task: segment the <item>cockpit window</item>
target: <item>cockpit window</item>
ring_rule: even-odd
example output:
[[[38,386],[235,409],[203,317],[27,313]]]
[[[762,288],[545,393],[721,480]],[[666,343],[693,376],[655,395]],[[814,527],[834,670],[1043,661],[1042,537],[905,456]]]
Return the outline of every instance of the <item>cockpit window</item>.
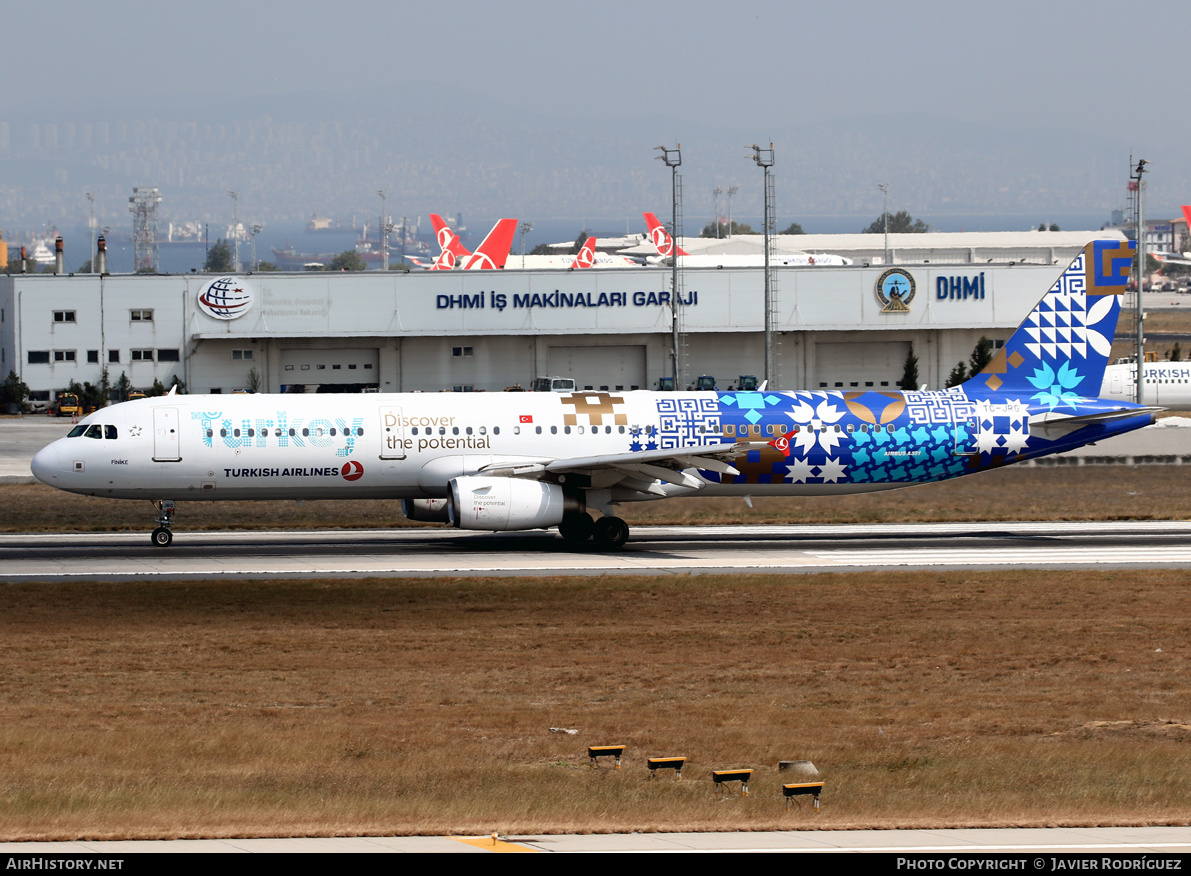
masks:
[[[85,437],[97,439],[103,439],[103,427],[97,424],[88,427],[84,435]]]
[[[76,425],[68,434],[68,438],[78,437],[86,431],[87,427],[86,425]]]
[[[117,439],[118,435],[116,426],[111,425],[104,425],[104,433],[105,439]]]

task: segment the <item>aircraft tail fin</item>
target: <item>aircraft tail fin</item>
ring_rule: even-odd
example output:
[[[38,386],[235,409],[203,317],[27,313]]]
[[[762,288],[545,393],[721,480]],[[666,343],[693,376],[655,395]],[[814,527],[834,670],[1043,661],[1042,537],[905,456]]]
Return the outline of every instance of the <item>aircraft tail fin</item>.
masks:
[[[1135,242],[1126,240],[1096,240],[1087,244],[985,368],[965,384],[966,392],[1029,392],[1031,397],[1054,407],[1070,398],[1098,396],[1117,326],[1121,294],[1125,291],[1136,250]]]
[[[480,245],[465,263],[464,268],[470,270],[503,269],[511,248],[517,226],[517,219],[505,218],[498,221]]]
[[[571,266],[572,269],[581,269],[590,268],[594,265],[597,237],[588,237],[586,241]]]
[[[1181,209],[1183,213],[1184,217],[1188,224],[1188,228],[1191,229],[1191,205],[1182,205]]]
[[[430,214],[431,223],[435,231],[437,242],[442,250],[450,250],[456,259],[462,258],[471,255],[471,251],[464,246],[458,236],[438,214]]]
[[[670,233],[652,212],[644,212],[643,216],[649,229],[650,239],[661,256],[670,257],[677,251],[677,255],[684,256],[689,255],[681,247],[677,247]]]

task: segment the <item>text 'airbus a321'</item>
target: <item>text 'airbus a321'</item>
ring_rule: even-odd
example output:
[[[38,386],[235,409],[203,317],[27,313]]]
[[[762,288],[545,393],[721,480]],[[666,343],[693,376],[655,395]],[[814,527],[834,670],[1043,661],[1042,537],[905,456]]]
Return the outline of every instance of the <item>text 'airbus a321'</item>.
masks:
[[[1159,409],[1095,397],[1103,377],[1133,256],[1131,241],[1096,241],[1086,245],[984,370],[961,386],[941,391],[572,392],[507,395],[424,394],[169,396],[127,402],[99,410],[35,456],[31,466],[37,478],[53,487],[85,495],[153,500],[160,511],[152,543],[169,545],[177,500],[400,498],[411,519],[447,522],[466,530],[508,531],[556,527],[567,540],[617,549],[629,538],[628,526],[613,510],[624,503],[680,496],[812,496],[882,490],[954,478],[1066,450],[1149,425]]]

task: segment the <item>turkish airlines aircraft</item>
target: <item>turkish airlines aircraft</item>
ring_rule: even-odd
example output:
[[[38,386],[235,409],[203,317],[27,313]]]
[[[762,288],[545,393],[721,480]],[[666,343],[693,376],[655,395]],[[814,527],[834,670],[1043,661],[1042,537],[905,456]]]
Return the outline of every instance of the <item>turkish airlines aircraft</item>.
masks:
[[[1134,250],[1132,241],[1089,242],[983,371],[960,386],[942,391],[539,392],[522,394],[174,395],[133,401],[98,410],[34,457],[31,470],[45,484],[80,494],[154,501],[160,511],[152,543],[170,545],[177,500],[367,498],[400,498],[411,519],[448,521],[461,529],[499,531],[557,527],[567,540],[618,549],[629,537],[628,525],[613,512],[619,504],[680,496],[826,495],[881,490],[953,478],[1059,452],[1151,424],[1160,409],[1098,398]]]
[[[1191,407],[1191,362],[1176,361],[1144,363],[1144,400],[1167,407]],[[1132,400],[1136,395],[1136,366],[1134,362],[1110,365],[1106,367],[1100,394],[1103,399]]]
[[[517,224],[516,219],[508,218],[502,219],[493,227],[475,252],[468,251],[458,237],[436,214],[430,214],[442,251],[441,255],[428,270],[451,270],[460,265],[465,270],[503,269],[511,248]]]
[[[705,254],[692,255],[677,247],[682,267],[758,267],[764,265],[764,256],[752,254]],[[823,253],[801,253],[779,253],[771,256],[770,264],[776,266],[836,266],[853,264],[852,260],[838,255]],[[674,239],[653,213],[647,211],[643,215],[649,230],[649,237],[660,257],[657,261],[669,258],[675,248]]]

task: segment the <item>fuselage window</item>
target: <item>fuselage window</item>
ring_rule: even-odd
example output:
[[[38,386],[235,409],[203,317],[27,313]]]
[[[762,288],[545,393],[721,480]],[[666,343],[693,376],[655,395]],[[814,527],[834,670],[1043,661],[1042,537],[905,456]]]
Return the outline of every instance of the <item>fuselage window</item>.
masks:
[[[417,434],[418,436],[418,427],[414,426],[416,427],[412,427],[412,434],[416,436]]]
[[[551,434],[557,434],[557,426],[552,426],[550,427],[551,431]]]
[[[499,435],[500,431],[499,427],[494,427],[493,430],[493,434],[495,435]],[[519,427],[515,427],[516,429],[516,434],[519,434]]]
[[[289,438],[290,437],[295,437],[296,435],[296,429],[291,427],[288,431]]]
[[[612,428],[610,425],[606,425],[605,428],[605,434],[611,434],[612,432]]]
[[[454,435],[458,435],[459,433],[459,428],[457,427],[453,427],[452,430],[452,434]]]
[[[330,436],[335,437],[337,433],[337,432],[336,428],[332,427],[329,431]]]
[[[564,430],[565,434],[570,434],[571,432],[571,428],[568,424],[568,426],[564,426]]]
[[[536,426],[535,429],[535,433],[537,434],[541,434],[542,430],[541,426]]]
[[[251,438],[251,437],[255,437],[255,431],[252,427],[247,430],[247,436]]]
[[[357,427],[356,431],[356,435],[360,437],[362,437],[364,433],[364,431],[362,427]]]
[[[212,438],[213,436],[213,430],[209,429],[207,430],[206,431],[206,437],[208,438]]]
[[[480,426],[479,429],[479,434],[481,435],[485,435],[486,433],[486,427],[484,426]]]
[[[622,425],[618,427],[618,429],[620,434],[624,434],[625,432],[625,426]]]
[[[472,435],[473,431],[472,427],[466,427],[465,432],[468,435]]]
[[[446,428],[444,427],[439,427],[439,434],[441,435],[445,435],[446,433]]]
[[[309,429],[307,428],[303,428],[302,431],[302,436],[305,437],[309,437]]]
[[[221,427],[220,433],[220,437],[225,438],[227,437],[227,430],[222,428]]]
[[[240,438],[240,430],[238,429],[234,429],[233,432],[233,436],[238,438],[239,436]]]
[[[868,424],[862,424],[861,427],[861,432],[866,433],[869,431],[868,426]]]
[[[514,426],[513,431],[515,435],[520,435],[520,426]],[[498,429],[494,427],[493,434],[498,434]]]
[[[791,431],[793,433],[799,433],[800,429],[800,425],[793,425]]]
[[[735,436],[735,426],[731,425],[727,425],[725,428],[725,434],[728,436]]]

